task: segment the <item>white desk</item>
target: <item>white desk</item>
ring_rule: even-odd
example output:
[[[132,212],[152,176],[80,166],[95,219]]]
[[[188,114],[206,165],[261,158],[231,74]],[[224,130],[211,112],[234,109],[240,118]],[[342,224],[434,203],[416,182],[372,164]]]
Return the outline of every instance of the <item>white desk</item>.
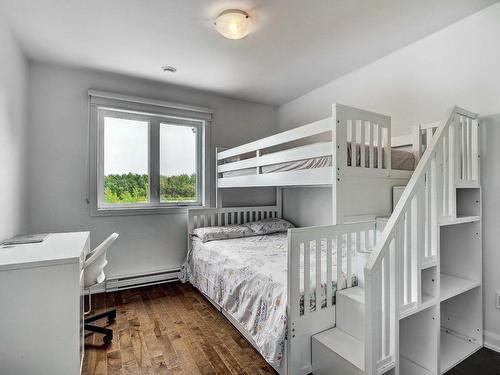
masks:
[[[0,247],[0,374],[25,375],[39,374],[56,375],[80,374],[83,357],[83,262],[89,250],[89,232],[51,234],[41,243]]]

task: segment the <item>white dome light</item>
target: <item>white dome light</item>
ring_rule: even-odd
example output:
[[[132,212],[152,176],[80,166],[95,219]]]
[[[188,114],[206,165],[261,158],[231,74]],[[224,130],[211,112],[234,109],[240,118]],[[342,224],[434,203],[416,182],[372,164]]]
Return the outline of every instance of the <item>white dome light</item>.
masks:
[[[249,34],[251,26],[251,21],[249,16],[246,12],[239,10],[235,9],[231,9],[223,12],[218,16],[214,24],[216,29],[220,34],[229,39],[240,39],[244,37]]]

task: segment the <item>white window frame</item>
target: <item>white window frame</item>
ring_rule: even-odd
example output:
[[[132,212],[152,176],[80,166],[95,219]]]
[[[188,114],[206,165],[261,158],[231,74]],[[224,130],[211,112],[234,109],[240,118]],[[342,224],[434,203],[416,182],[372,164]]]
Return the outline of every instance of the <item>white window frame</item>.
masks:
[[[89,192],[87,200],[91,207],[91,216],[106,216],[144,214],[177,213],[187,212],[187,207],[205,207],[210,205],[211,192],[209,183],[210,179],[210,128],[212,111],[206,108],[189,106],[121,95],[99,92],[89,90]],[[148,148],[149,152],[148,171],[149,179],[149,202],[132,204],[107,204],[103,202],[104,178],[104,119],[108,116],[149,122]],[[196,165],[197,175],[197,202],[160,202],[160,124],[168,124],[193,127],[197,129]]]

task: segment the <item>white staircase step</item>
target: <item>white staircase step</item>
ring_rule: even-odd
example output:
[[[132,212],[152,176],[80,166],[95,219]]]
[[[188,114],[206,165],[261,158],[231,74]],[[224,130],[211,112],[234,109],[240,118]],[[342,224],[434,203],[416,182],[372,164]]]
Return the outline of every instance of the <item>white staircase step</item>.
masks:
[[[364,343],[337,327],[312,336],[312,366],[314,375],[329,375],[333,374],[352,375],[359,375],[364,373]]]
[[[336,303],[336,326],[358,340],[362,341],[364,340],[365,320],[365,290],[360,287],[354,287],[341,290],[342,291],[337,292]]]

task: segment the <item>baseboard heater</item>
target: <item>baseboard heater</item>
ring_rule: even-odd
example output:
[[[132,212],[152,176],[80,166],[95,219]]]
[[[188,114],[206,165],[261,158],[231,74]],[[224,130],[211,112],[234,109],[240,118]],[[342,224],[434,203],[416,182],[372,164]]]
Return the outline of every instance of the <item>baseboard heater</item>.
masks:
[[[143,274],[121,276],[108,279],[106,283],[106,291],[109,292],[140,287],[176,281],[178,280],[180,269],[174,269],[172,270],[167,270],[158,272]]]

